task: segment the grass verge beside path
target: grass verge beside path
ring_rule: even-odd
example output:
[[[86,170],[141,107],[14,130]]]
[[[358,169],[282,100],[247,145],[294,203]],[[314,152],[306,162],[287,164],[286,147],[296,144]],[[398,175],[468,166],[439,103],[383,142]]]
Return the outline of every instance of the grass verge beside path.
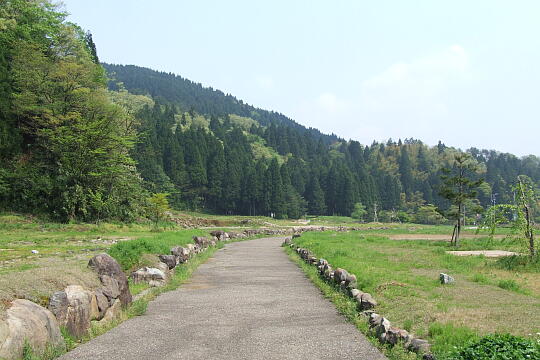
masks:
[[[316,267],[309,265],[302,260],[295,251],[288,247],[284,247],[291,260],[299,266],[313,283],[320,289],[324,296],[332,302],[343,316],[365,335],[372,344],[378,348],[391,360],[412,360],[421,359],[421,357],[398,346],[392,348],[387,346],[381,345],[375,336],[369,332],[369,330],[366,317],[356,310],[356,303],[348,296],[323,280],[319,275]]]
[[[458,257],[445,253],[450,248],[444,244],[426,241],[394,241],[382,236],[367,236],[357,232],[340,233],[327,232],[323,233],[304,233],[301,238],[295,239],[296,244],[312,251],[315,256],[325,258],[335,267],[341,267],[355,274],[358,280],[358,288],[373,295],[379,304],[376,311],[390,320],[394,326],[402,328],[430,341],[438,358],[442,358],[457,346],[461,346],[470,340],[489,333],[509,333],[531,339],[540,329],[540,271],[508,271],[497,266],[497,260],[481,257]],[[438,280],[439,272],[445,272],[455,277],[457,283],[450,285],[441,285]]]

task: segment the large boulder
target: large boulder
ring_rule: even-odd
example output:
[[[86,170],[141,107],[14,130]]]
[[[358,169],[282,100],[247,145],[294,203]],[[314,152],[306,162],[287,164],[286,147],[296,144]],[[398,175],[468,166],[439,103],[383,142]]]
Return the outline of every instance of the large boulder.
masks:
[[[100,323],[110,322],[111,321],[119,317],[121,313],[122,309],[122,305],[119,299],[116,299],[114,303],[107,309],[103,317],[100,321]]]
[[[92,293],[77,285],[70,285],[65,289],[66,295],[67,293],[68,307],[65,322],[59,324],[66,327],[66,328],[70,334],[76,337],[81,337],[86,334],[90,326],[90,322],[92,317]]]
[[[52,313],[60,324],[64,324],[67,316],[68,306],[68,300],[67,295],[65,291],[58,291],[50,295],[48,308]]]
[[[95,297],[98,311],[99,314],[97,320],[102,319],[105,314],[105,313],[110,306],[111,305],[106,295],[104,294],[102,289],[95,290],[93,296]]]
[[[5,320],[0,321],[0,358],[8,360],[14,360],[22,358],[23,354],[23,348],[26,341],[37,353],[43,352],[47,345],[57,348],[64,348],[65,344],[58,324],[52,312],[28,300],[19,299],[12,302],[11,307],[7,310]]]
[[[108,299],[110,305],[119,297],[121,293],[119,284],[117,280],[111,276],[107,275],[100,275],[100,280],[103,286],[101,291]]]
[[[102,253],[95,256],[89,261],[88,266],[95,271],[102,277],[104,275],[110,276],[117,281],[120,293],[119,298],[123,306],[126,306],[132,302],[132,296],[129,289],[128,282],[127,278],[117,261],[107,254]]]

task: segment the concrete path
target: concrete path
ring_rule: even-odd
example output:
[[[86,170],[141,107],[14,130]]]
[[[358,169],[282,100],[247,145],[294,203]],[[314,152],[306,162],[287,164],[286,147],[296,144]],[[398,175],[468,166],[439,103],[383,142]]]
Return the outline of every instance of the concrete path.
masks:
[[[60,359],[124,360],[141,359],[295,359],[352,359],[381,360],[385,358],[357,329],[338,314],[335,308],[305,276],[301,270],[291,261],[280,246],[284,238],[268,238],[228,244],[206,263],[197,269],[189,283],[174,291],[163,294],[149,304],[147,314],[126,321],[109,332],[79,347]]]

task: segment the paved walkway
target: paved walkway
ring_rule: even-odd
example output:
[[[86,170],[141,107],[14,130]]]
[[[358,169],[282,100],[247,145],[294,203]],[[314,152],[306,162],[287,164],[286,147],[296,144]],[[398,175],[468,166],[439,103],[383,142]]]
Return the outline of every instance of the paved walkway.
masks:
[[[280,246],[284,238],[268,238],[228,244],[206,263],[196,270],[190,282],[177,290],[163,294],[149,304],[147,314],[126,321],[109,332],[73,350],[60,359],[124,360],[139,359],[295,359],[351,359],[382,360],[386,358],[338,313],[335,308],[305,276],[301,270],[291,261]]]

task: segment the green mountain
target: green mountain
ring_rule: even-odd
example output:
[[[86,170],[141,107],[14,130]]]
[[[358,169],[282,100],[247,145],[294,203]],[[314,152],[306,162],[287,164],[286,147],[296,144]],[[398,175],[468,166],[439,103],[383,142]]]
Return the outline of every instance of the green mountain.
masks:
[[[383,219],[394,216],[407,220],[421,208],[426,212],[430,203],[441,209],[448,209],[448,203],[438,195],[442,167],[450,167],[454,154],[461,151],[441,144],[432,148],[417,140],[409,139],[365,146],[355,141],[347,142],[333,135],[327,136],[314,129],[308,129],[280,114],[255,108],[234,97],[174,75],[134,66],[105,65],[110,77],[109,86],[110,90],[119,90],[119,84],[131,93],[150,96],[158,105],[152,111],[148,109],[140,115],[147,127],[143,132],[152,135],[138,145],[138,154],[145,154],[144,159],[136,155],[141,173],[153,191],[177,192],[179,205],[222,213],[258,214],[296,217],[299,213],[350,215],[355,203],[362,202],[372,215],[377,207]],[[468,151],[481,170],[472,177],[486,177],[487,183],[481,187],[477,202],[471,205],[471,217],[493,201],[512,202],[510,187],[522,173],[537,182],[540,178],[540,160],[534,156],[519,158],[510,154],[472,148]],[[176,152],[180,148],[184,156],[184,163],[174,160],[181,177],[170,164],[169,154]],[[150,158],[150,154],[156,154],[151,168],[144,168]],[[212,167],[218,162],[220,171],[215,172]],[[170,182],[166,179],[178,178],[183,180]],[[278,177],[275,162],[281,167]],[[279,194],[267,194],[275,190]],[[285,209],[289,204],[293,209]]]
[[[65,20],[65,15],[48,1],[9,0],[0,6],[0,201],[0,210],[44,215],[60,221],[115,219],[127,222],[145,215],[146,202],[151,193],[168,193],[172,205],[180,209],[192,209],[224,214],[268,215],[297,218],[305,214],[350,215],[360,202],[368,209],[366,219],[413,221],[430,223],[443,221],[450,204],[438,195],[443,167],[451,167],[455,156],[460,150],[441,144],[431,148],[418,140],[410,139],[363,145],[356,141],[347,141],[301,125],[281,114],[256,108],[220,91],[205,87],[176,75],[133,66],[100,64],[91,35]],[[526,175],[537,187],[540,183],[540,159],[534,155],[520,158],[510,154],[472,148],[467,151],[480,170],[469,175],[474,179],[486,178],[475,200],[466,204],[467,214],[471,218],[494,202],[513,203],[512,187],[519,175]]]

